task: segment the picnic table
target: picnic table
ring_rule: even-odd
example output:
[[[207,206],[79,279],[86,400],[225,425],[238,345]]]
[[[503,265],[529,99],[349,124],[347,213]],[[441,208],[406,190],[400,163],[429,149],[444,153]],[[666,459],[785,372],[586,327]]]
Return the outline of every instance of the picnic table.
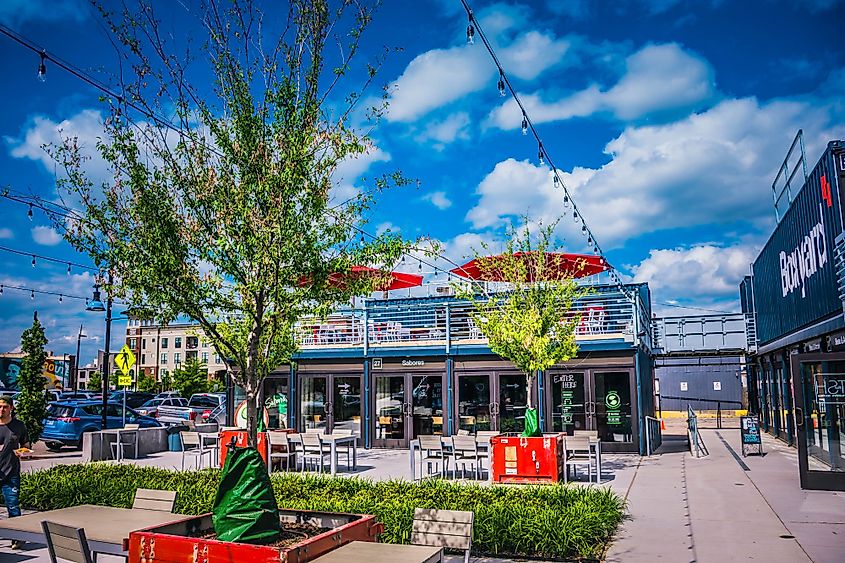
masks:
[[[73,527],[84,527],[89,545],[93,551],[125,556],[128,545],[128,539],[131,532],[146,528],[183,520],[190,517],[157,510],[137,509],[130,509],[93,505],[81,505],[72,507],[27,514],[19,517],[0,520],[0,538],[37,543],[46,543],[41,524],[45,520]]]

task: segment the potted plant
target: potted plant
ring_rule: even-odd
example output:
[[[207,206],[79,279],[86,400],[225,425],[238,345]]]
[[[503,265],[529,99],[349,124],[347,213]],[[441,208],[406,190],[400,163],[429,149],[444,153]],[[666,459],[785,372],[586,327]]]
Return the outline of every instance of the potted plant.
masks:
[[[487,244],[482,246],[482,252],[475,251],[474,266],[479,273],[473,277],[478,280],[505,282],[508,290],[494,293],[479,290],[479,284],[456,284],[456,293],[471,304],[470,317],[487,340],[491,351],[508,360],[526,376],[527,404],[524,429],[519,437],[505,436],[492,440],[493,480],[556,480],[559,458],[557,438],[543,437],[532,392],[537,375],[554,365],[569,360],[577,354],[575,331],[581,316],[572,308],[575,301],[590,292],[573,281],[585,268],[576,255],[554,252],[554,224],[540,227],[532,234],[527,217],[523,229],[510,228],[504,252],[492,255]],[[531,458],[530,471],[521,469],[520,453]],[[537,461],[540,457],[551,460],[547,462]]]

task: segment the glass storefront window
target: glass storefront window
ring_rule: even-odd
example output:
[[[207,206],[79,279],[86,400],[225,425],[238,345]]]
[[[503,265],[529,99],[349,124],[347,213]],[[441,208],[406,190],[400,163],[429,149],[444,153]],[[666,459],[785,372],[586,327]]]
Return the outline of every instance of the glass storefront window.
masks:
[[[404,415],[403,409],[405,396],[405,376],[400,376],[376,377],[375,403],[376,407],[376,439],[396,439],[403,440],[405,436]]]
[[[288,377],[271,377],[264,380],[263,385],[263,395],[264,405],[268,415],[269,421],[268,428],[272,429],[287,428],[288,418],[288,394],[289,390],[288,381]]]
[[[306,377],[301,379],[301,395],[300,410],[302,423],[300,429],[307,429],[312,428],[324,431],[326,427],[326,416],[325,405],[326,401],[327,379],[323,377]]]
[[[422,434],[427,435],[436,434],[440,436],[443,432],[443,389],[441,376],[413,376],[412,398],[413,432],[414,438]]]
[[[809,456],[822,463],[832,471],[845,471],[845,439],[843,439],[843,420],[845,420],[845,362],[838,361],[809,364],[804,364],[803,391],[804,432]]]
[[[605,442],[632,442],[632,410],[629,372],[596,372],[594,376],[595,382],[595,405],[597,429],[601,440]]]
[[[503,432],[523,432],[525,425],[525,411],[527,407],[527,392],[526,377],[522,374],[500,374],[498,378],[499,389],[498,404],[498,431]]]
[[[582,430],[587,428],[587,422],[584,377],[584,373],[555,374],[552,383],[552,429],[556,432],[565,432],[571,435],[573,430]]]
[[[336,429],[351,430],[354,435],[361,436],[361,377],[352,376],[350,377],[333,377],[333,399],[332,406],[333,424],[332,433]]]

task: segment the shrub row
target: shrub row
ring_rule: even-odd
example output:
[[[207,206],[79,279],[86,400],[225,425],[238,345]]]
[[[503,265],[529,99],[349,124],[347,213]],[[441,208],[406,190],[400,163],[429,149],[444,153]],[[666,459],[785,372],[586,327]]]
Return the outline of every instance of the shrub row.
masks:
[[[623,516],[624,501],[609,489],[577,486],[484,486],[435,480],[421,482],[397,481],[370,481],[364,479],[297,474],[274,474],[272,482],[279,506],[285,508],[357,513],[376,515],[386,528],[381,541],[406,544],[410,538],[414,507],[473,511],[475,515],[473,552],[480,554],[558,558],[599,558]],[[64,465],[23,475],[21,501],[24,506],[46,511],[85,503],[130,508],[136,488],[177,490],[176,513],[201,514],[211,510],[220,474],[217,468],[195,472],[180,472],[134,466],[93,463],[82,465]]]

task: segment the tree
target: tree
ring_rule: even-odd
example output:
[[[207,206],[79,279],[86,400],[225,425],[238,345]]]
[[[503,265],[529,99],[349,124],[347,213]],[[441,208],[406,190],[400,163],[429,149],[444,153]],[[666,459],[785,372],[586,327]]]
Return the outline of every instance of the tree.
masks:
[[[102,375],[99,371],[95,371],[88,377],[87,388],[88,391],[92,391],[98,393],[102,391]]]
[[[137,383],[137,390],[144,392],[153,392],[157,390],[158,384],[154,376],[148,375],[142,373],[138,376]]]
[[[200,393],[209,392],[212,383],[209,380],[205,364],[195,359],[189,359],[183,366],[178,368],[173,371],[173,388],[179,392],[181,396],[188,398],[195,393]]]
[[[164,324],[183,315],[196,322],[221,356],[234,360],[236,382],[246,390],[249,441],[254,446],[260,383],[271,370],[292,360],[297,319],[310,315],[324,316],[351,297],[369,292],[379,280],[357,279],[338,287],[329,277],[359,264],[380,266],[394,264],[410,245],[389,232],[366,240],[362,233],[367,213],[378,191],[408,182],[399,172],[370,179],[370,188],[341,203],[333,199],[334,174],[339,164],[374,151],[372,140],[349,125],[382,60],[371,61],[357,73],[351,64],[375,10],[364,1],[291,0],[283,21],[268,16],[248,0],[227,5],[208,3],[198,17],[204,30],[204,57],[198,57],[167,29],[162,29],[149,0],[137,0],[137,11],[124,7],[118,15],[100,10],[131,76],[121,76],[122,93],[111,100],[99,151],[112,176],[100,186],[86,171],[87,153],[73,138],[48,149],[65,171],[58,190],[81,209],[69,217],[55,217],[54,224],[77,250],[88,253],[99,268],[116,276],[106,290],[146,316]],[[367,114],[377,119],[385,108],[382,102]],[[210,79],[210,91],[199,86]],[[352,74],[360,77],[351,87]],[[170,111],[168,120],[157,116]],[[338,49],[328,49],[333,39]],[[184,48],[187,56],[174,54]]]
[[[471,318],[486,337],[491,351],[510,361],[526,376],[527,398],[526,424],[523,435],[541,435],[531,392],[537,374],[558,363],[569,360],[577,354],[575,331],[581,317],[571,309],[575,300],[587,294],[589,290],[579,287],[561,262],[552,255],[554,225],[540,227],[534,243],[526,218],[523,230],[509,229],[504,253],[492,256],[488,245],[483,245],[481,251],[474,252],[480,273],[479,279],[500,280],[509,284],[508,291],[479,296],[477,285],[456,284],[456,294],[472,303]]]
[[[166,370],[161,373],[160,379],[161,385],[161,391],[168,391],[173,390],[173,381],[172,376]]]
[[[38,441],[43,430],[43,422],[48,414],[45,387],[44,366],[47,356],[44,348],[48,342],[43,327],[38,319],[37,312],[35,312],[32,326],[24,331],[21,338],[21,348],[24,355],[20,372],[17,379],[17,384],[20,391],[16,406],[16,416],[25,424],[31,444]]]

